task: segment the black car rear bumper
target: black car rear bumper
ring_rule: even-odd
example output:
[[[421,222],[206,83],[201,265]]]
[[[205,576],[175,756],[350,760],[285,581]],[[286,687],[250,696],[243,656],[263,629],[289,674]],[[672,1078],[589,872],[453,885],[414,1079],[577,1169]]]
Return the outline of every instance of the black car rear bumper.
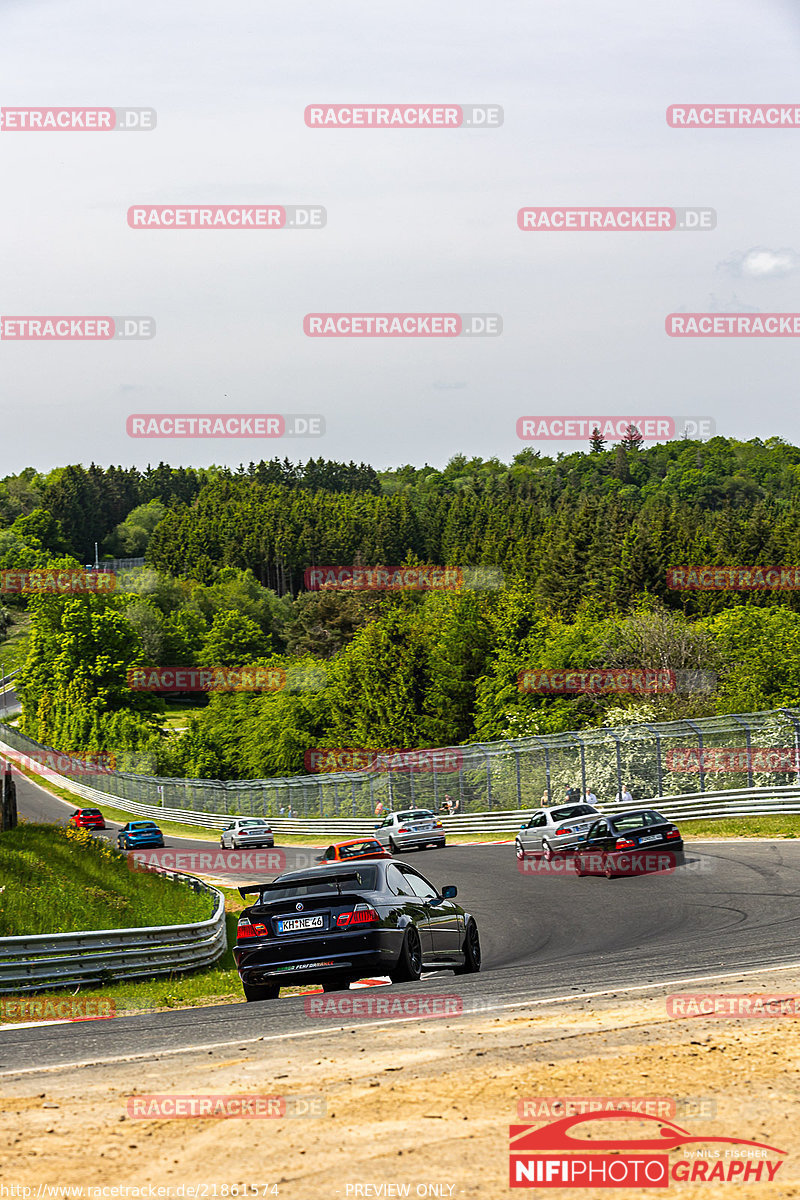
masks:
[[[585,850],[576,856],[576,860],[584,874],[601,874],[607,869],[620,876],[633,876],[666,873],[670,873],[684,862],[684,845],[682,840],[673,839],[668,841],[646,844],[640,847],[621,850]]]
[[[404,929],[384,929],[366,932],[324,934],[318,937],[281,939],[272,937],[251,945],[239,944],[232,950],[239,974],[244,983],[256,985],[281,981],[288,987],[295,981],[306,983],[321,982],[332,976],[356,979],[372,974],[385,975],[397,962],[402,945]]]

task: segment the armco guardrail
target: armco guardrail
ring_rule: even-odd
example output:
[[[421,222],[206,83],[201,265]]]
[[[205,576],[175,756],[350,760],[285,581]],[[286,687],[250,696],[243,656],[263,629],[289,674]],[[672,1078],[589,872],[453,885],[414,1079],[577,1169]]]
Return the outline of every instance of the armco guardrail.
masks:
[[[195,877],[169,871],[163,873],[217,897],[212,918],[191,924],[10,937],[0,939],[0,994],[27,992],[44,988],[100,983],[187,971],[212,964],[227,948],[224,898],[221,892]]]
[[[637,800],[635,804],[655,807],[671,819],[685,821],[742,816],[800,814],[800,785],[754,787],[749,789],[696,792],[673,795],[657,795]],[[231,814],[222,816],[185,809],[142,804],[112,795],[59,775],[48,769],[47,776],[59,785],[97,806],[112,806],[126,813],[151,819],[172,821],[209,830],[222,830],[235,815],[248,816],[252,813]],[[321,840],[365,836],[373,833],[382,817],[332,819],[328,818],[309,819],[271,816],[267,819],[276,835],[316,837]],[[448,834],[452,836],[497,834],[499,838],[515,833],[529,812],[541,805],[535,800],[523,808],[497,810],[482,813],[438,814]],[[617,802],[601,802],[597,806],[607,813],[623,811],[632,806]],[[10,749],[0,740],[0,755]]]

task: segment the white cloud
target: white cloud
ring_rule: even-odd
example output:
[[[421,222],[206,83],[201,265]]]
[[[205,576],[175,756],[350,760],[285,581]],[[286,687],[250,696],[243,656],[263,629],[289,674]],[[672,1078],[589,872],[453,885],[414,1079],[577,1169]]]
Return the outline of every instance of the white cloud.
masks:
[[[784,277],[796,271],[800,265],[800,255],[790,248],[775,250],[763,247],[755,247],[743,252],[736,253],[720,264],[720,268],[734,275],[751,280],[766,280]]]

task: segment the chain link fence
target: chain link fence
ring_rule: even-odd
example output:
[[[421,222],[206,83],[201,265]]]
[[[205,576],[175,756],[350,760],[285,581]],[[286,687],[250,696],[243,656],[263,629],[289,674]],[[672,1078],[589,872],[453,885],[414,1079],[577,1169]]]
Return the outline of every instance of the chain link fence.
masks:
[[[312,818],[362,818],[415,805],[442,811],[447,797],[461,814],[532,808],[564,801],[568,787],[594,792],[602,805],[615,802],[627,788],[637,803],[653,797],[798,784],[800,761],[800,709],[786,708],[769,712],[588,730],[409,754],[398,770],[398,754],[379,755],[369,770],[242,781],[174,779],[135,773],[136,755],[118,757],[129,771],[92,770],[91,765],[36,743],[12,727],[0,723],[0,739],[33,768],[42,764],[75,781],[134,803],[219,815]]]

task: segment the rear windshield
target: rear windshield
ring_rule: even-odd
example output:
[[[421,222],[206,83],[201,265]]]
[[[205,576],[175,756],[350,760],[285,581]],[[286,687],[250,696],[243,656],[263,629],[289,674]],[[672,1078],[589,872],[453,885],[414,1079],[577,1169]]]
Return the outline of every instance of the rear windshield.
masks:
[[[400,821],[415,821],[427,819],[431,819],[433,817],[433,813],[429,810],[414,810],[398,813],[397,816]]]
[[[354,856],[377,852],[383,852],[383,848],[380,843],[375,840],[371,840],[346,846],[339,846],[339,855],[342,860]]]
[[[133,829],[144,830],[157,828],[154,822],[136,822],[131,824],[130,828]]]
[[[643,811],[625,813],[613,818],[614,827],[619,830],[630,830],[644,826],[665,824],[667,819],[654,810],[641,810]]]
[[[567,820],[587,815],[591,815],[596,812],[591,806],[584,804],[579,804],[566,808],[553,810],[551,814],[554,820],[558,821]]]
[[[84,809],[82,811],[83,815],[88,816],[100,816],[101,814],[99,810],[95,809]]]
[[[271,889],[260,894],[260,903],[264,904],[314,895],[322,895],[329,893],[335,896],[339,889],[335,880],[327,879],[322,874],[319,879],[312,881],[307,878],[295,884],[288,880],[285,887]],[[378,871],[376,866],[354,867],[351,871],[357,879],[341,880],[341,890],[347,892],[356,888],[371,891],[377,889]]]
[[[245,819],[238,822],[239,827],[250,826],[262,826],[266,824],[266,821],[263,819]]]

